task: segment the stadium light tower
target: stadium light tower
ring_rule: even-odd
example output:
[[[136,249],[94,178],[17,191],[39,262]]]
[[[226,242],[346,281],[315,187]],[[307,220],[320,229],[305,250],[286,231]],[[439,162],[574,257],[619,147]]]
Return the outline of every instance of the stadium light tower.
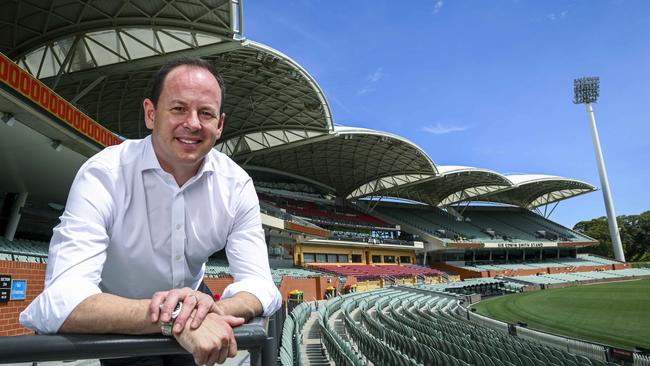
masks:
[[[591,127],[593,143],[598,164],[601,185],[602,189],[607,213],[609,229],[613,247],[615,258],[620,261],[625,262],[625,258],[618,228],[614,206],[611,195],[605,165],[603,157],[594,115],[592,104],[596,102],[599,96],[599,77],[582,77],[574,80],[574,92],[575,96],[574,101],[575,104],[585,104]]]

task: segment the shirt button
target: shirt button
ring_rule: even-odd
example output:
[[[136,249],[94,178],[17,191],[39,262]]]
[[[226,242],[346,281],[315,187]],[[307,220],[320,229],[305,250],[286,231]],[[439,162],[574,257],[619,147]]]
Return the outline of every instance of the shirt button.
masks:
[[[178,255],[174,258],[178,261],[182,260],[181,259],[181,256],[179,255]]]
[[[177,230],[180,230],[182,226],[181,224],[177,224],[176,227]]]

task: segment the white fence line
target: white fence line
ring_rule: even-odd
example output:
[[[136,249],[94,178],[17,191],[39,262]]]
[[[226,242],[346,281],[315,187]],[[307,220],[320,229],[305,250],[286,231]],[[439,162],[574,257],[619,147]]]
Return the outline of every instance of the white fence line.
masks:
[[[578,355],[605,362],[607,361],[607,350],[604,346],[574,339],[570,339],[565,337],[551,334],[519,326],[516,326],[516,331],[517,337],[546,345]],[[459,308],[466,311],[470,320],[493,329],[508,333],[508,323],[484,316],[474,312],[468,311],[463,308]],[[640,362],[648,362],[637,364],[640,366],[650,366],[650,358],[644,356]]]
[[[635,353],[633,354],[634,366],[650,366],[650,356]]]
[[[483,316],[477,313],[469,311],[468,313],[469,319],[475,322],[493,329],[504,332],[504,333],[508,334],[508,325],[507,323]]]

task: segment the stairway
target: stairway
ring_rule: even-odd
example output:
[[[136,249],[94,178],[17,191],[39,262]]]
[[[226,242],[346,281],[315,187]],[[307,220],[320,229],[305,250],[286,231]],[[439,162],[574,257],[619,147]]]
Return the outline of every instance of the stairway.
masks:
[[[304,325],[302,333],[302,342],[300,352],[303,355],[304,365],[330,366],[334,366],[334,363],[329,360],[325,355],[325,351],[320,339],[320,327],[318,321],[318,311],[313,311],[310,317]]]

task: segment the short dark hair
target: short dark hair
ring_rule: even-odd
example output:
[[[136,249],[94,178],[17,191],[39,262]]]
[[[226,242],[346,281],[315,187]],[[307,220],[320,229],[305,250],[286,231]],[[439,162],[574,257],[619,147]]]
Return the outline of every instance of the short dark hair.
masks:
[[[212,63],[198,57],[188,57],[185,56],[176,58],[168,62],[159,69],[154,78],[151,92],[149,97],[155,106],[156,106],[164,85],[165,80],[168,74],[174,69],[180,66],[184,66],[184,65],[202,68],[210,72],[216,79],[219,85],[221,92],[220,114],[223,113],[224,102],[225,98],[225,84],[222,77]]]

